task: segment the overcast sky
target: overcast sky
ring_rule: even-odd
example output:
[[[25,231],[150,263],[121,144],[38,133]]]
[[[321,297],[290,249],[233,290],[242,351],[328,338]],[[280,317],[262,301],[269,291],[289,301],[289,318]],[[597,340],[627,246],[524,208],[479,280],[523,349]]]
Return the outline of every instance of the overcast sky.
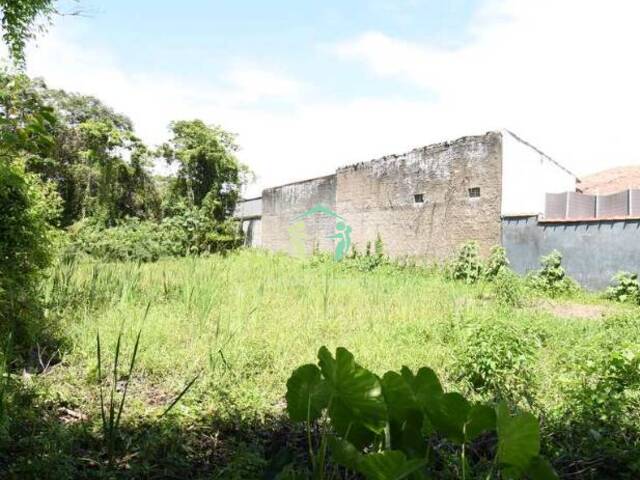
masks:
[[[640,64],[638,60],[640,3],[634,0],[476,0],[268,1],[234,1],[80,0],[88,15],[58,18],[52,28],[28,49],[28,73],[44,77],[50,86],[96,96],[133,120],[138,134],[152,145],[165,141],[170,120],[199,118],[237,133],[241,158],[258,177],[245,196],[260,194],[261,188],[334,172],[338,166],[405,151],[426,144],[508,127],[579,175],[618,165],[640,164],[637,129],[640,110]]]

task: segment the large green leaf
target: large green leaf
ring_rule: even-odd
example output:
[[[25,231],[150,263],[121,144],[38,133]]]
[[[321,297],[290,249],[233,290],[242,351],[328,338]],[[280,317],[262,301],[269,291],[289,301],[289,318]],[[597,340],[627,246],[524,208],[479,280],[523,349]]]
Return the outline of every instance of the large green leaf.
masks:
[[[523,475],[534,458],[538,456],[540,449],[540,436],[537,418],[529,413],[522,413],[511,417],[505,403],[501,402],[497,407],[498,459],[508,477],[517,478]]]
[[[444,392],[438,377],[432,369],[425,367],[419,369],[415,376],[408,367],[403,367],[401,370],[401,375],[410,386],[414,392],[417,402],[423,409],[437,397],[443,394]]]
[[[495,409],[485,405],[476,404],[469,410],[467,422],[465,426],[465,441],[469,442],[475,439],[482,433],[495,430],[496,428],[496,416]]]
[[[331,452],[333,461],[338,464],[355,471],[362,455],[351,442],[332,436],[331,436],[327,439],[330,452]]]
[[[374,432],[381,433],[386,425],[388,416],[380,382],[376,375],[356,363],[352,354],[344,348],[337,348],[335,360],[326,348],[322,347],[318,353],[320,369],[330,389],[329,416],[337,429],[341,426],[360,424]]]
[[[553,469],[550,464],[543,456],[538,456],[533,458],[527,469],[527,476],[532,480],[558,480],[559,478],[555,471]]]
[[[415,460],[408,460],[404,454],[399,451],[389,450],[384,452],[365,455],[360,458],[356,469],[369,480],[400,480],[405,478],[421,469],[426,463],[425,459]]]
[[[344,404],[340,398],[334,397],[331,401],[331,406],[329,410],[329,414],[331,418],[332,425],[337,434],[344,439],[352,443],[359,448],[363,448],[369,446],[374,440],[377,434],[367,427],[362,424],[358,419],[354,417],[350,409]]]
[[[405,421],[411,412],[420,410],[413,390],[405,378],[396,372],[391,371],[384,374],[381,381],[383,394],[385,399],[390,419],[401,422]]]
[[[292,421],[311,421],[320,417],[323,409],[327,407],[329,394],[326,382],[321,377],[321,373],[318,367],[312,364],[308,364],[302,366],[295,370],[287,382],[287,391],[286,396],[287,406],[287,410]]]
[[[471,407],[467,400],[458,393],[448,393],[435,397],[432,401],[426,405],[426,409],[429,419],[436,430],[444,435],[451,440],[462,444],[465,440],[464,429],[469,413]]]

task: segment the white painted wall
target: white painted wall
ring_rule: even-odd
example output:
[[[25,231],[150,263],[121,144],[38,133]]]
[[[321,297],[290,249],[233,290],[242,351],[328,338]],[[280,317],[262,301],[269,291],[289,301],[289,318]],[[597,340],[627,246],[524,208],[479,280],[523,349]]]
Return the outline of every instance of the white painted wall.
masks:
[[[575,191],[576,185],[576,176],[564,169],[544,154],[523,142],[507,130],[502,130],[503,141],[502,186],[502,199],[501,212],[503,216],[530,214],[534,215],[541,214],[545,211],[545,193],[559,193],[567,191]]]

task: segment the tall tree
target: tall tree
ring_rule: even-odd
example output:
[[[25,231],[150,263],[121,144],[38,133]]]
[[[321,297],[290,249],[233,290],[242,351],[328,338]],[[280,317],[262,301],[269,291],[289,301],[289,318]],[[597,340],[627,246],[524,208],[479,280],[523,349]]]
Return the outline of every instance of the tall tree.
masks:
[[[2,18],[1,22],[3,31],[3,39],[9,50],[11,56],[18,64],[23,65],[25,60],[24,52],[27,41],[33,37],[37,31],[44,29],[47,21],[55,12],[54,0],[0,0],[0,9],[2,13]]]
[[[64,201],[63,224],[69,224],[81,218],[92,216],[98,218],[107,225],[111,225],[119,219],[128,216],[147,218],[158,215],[160,200],[150,173],[151,154],[149,150],[135,134],[132,122],[125,116],[117,113],[94,97],[68,93],[62,90],[48,90],[43,81],[36,81],[42,99],[53,108],[58,120],[54,133],[54,148],[49,168],[39,173],[58,182],[60,193]]]
[[[160,148],[160,154],[170,164],[178,164],[177,174],[171,189],[173,195],[186,201],[189,207],[205,207],[215,220],[222,221],[232,213],[239,194],[240,187],[246,180],[249,170],[235,158],[238,147],[235,142],[235,136],[218,126],[207,125],[201,120],[171,122],[170,127],[172,138]]]

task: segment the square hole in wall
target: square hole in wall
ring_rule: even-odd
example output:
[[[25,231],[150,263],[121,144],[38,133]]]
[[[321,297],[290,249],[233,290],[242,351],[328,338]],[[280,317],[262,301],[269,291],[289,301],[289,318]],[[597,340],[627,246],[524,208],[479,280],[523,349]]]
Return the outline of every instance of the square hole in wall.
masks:
[[[414,194],[414,203],[424,203],[424,194],[420,193],[421,194]]]
[[[479,198],[480,196],[480,187],[473,187],[468,189],[468,193],[470,198]]]

